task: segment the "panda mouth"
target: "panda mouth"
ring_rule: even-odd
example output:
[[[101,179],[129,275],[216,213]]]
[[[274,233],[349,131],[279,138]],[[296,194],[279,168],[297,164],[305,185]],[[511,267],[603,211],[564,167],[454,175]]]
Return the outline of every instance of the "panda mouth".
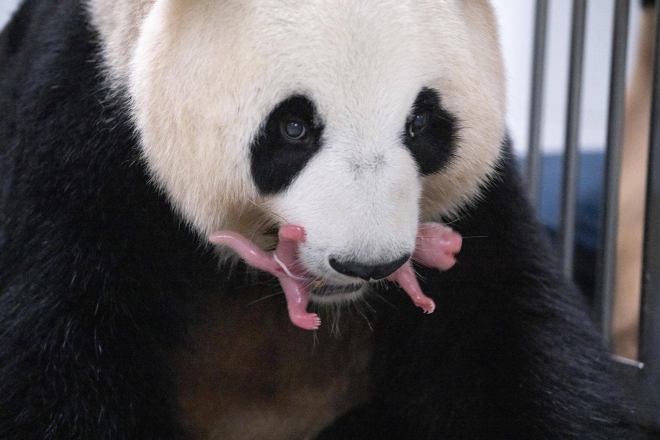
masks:
[[[335,285],[326,284],[321,280],[316,280],[318,281],[314,281],[310,287],[310,294],[317,297],[330,297],[339,295],[356,293],[361,290],[364,286],[364,284]]]
[[[303,329],[314,330],[320,326],[321,322],[317,314],[306,311],[310,298],[320,302],[339,302],[359,297],[365,284],[332,285],[318,279],[313,279],[303,270],[298,257],[298,246],[306,241],[306,234],[303,226],[285,225],[278,230],[278,244],[275,252],[265,252],[245,237],[233,231],[218,231],[208,237],[212,243],[228,246],[238,253],[249,265],[267,272],[278,278],[286,298],[289,317],[293,324]],[[424,223],[419,225],[415,249],[411,259],[424,266],[447,270],[456,263],[455,255],[461,250],[462,237],[447,226],[435,223]],[[399,285],[417,306],[427,313],[433,313],[436,303],[422,292],[410,260],[385,279]]]

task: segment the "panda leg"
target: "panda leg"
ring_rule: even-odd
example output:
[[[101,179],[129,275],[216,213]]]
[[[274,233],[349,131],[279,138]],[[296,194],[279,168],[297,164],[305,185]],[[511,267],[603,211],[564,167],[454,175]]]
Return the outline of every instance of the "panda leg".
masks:
[[[317,314],[307,312],[306,308],[309,301],[309,293],[299,281],[287,276],[281,276],[279,279],[287,300],[288,310],[289,316],[292,323],[297,326],[307,330],[316,330],[320,326],[321,321]]]
[[[422,291],[420,287],[410,261],[408,261],[392,275],[388,279],[397,283],[408,295],[416,306],[422,308],[425,313],[432,313],[435,309],[435,305],[434,301],[425,295]]]
[[[209,236],[209,241],[215,244],[227,246],[234,250],[249,265],[270,273],[276,275],[282,272],[280,267],[273,258],[272,254],[263,251],[243,236],[235,232],[223,230],[214,233]]]

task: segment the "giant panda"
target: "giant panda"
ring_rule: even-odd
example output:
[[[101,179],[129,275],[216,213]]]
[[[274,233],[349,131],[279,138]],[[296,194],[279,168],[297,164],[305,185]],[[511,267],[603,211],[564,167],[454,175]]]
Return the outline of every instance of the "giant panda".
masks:
[[[494,13],[486,0],[353,0],[293,2],[274,0],[26,0],[0,36],[0,439],[614,439],[659,438],[642,420],[643,408],[625,395],[580,294],[565,280],[524,196],[505,131],[504,77]],[[315,277],[305,310],[321,319],[317,330],[305,330],[291,323],[278,279],[243,262],[233,250],[208,242],[215,231],[231,231],[266,253],[279,247],[278,232],[287,224],[304,228],[304,239],[295,244],[296,266]],[[414,255],[424,221],[450,228],[463,239],[454,267],[443,271],[416,263],[416,281],[436,308],[426,315],[387,276]]]

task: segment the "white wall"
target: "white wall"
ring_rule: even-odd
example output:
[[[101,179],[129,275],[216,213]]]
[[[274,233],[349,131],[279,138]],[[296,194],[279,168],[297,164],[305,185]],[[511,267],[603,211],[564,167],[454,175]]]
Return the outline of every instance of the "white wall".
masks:
[[[492,0],[500,25],[501,37],[508,78],[508,120],[510,131],[517,152],[523,154],[527,147],[528,135],[534,11],[535,0]],[[602,149],[605,143],[607,110],[609,96],[609,75],[611,55],[611,35],[613,23],[613,0],[593,0],[588,3],[580,140],[581,147],[586,150]],[[563,150],[567,99],[571,14],[572,0],[551,0],[549,4],[548,42],[546,63],[542,135],[542,145],[545,151],[557,152]],[[638,1],[634,0],[632,4],[630,25],[629,68],[635,51],[640,10]]]
[[[527,147],[533,31],[534,0],[492,0],[500,23],[502,44],[508,77],[508,123],[516,151],[523,155]],[[591,0],[588,4],[585,62],[585,78],[582,99],[581,134],[581,144],[584,149],[602,149],[605,142],[609,76],[611,32],[613,21],[613,0]],[[549,10],[549,27],[545,82],[544,123],[542,129],[542,144],[545,151],[559,151],[563,150],[567,88],[571,11],[572,0],[551,0]],[[632,0],[633,8],[631,14],[631,36],[629,50],[629,57],[634,54],[639,16],[638,0]],[[0,0],[0,27],[4,25],[20,0]]]
[[[20,0],[0,0],[0,28],[4,27],[5,23],[10,19],[11,14],[17,6]]]

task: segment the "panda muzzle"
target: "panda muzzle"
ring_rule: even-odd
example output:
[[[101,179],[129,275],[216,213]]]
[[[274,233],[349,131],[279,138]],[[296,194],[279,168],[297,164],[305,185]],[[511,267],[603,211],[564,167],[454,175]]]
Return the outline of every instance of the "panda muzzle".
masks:
[[[298,261],[298,245],[305,242],[305,231],[302,226],[284,225],[278,231],[279,241],[275,252],[265,252],[245,237],[235,232],[225,230],[212,233],[208,239],[213,243],[230,247],[249,265],[265,271],[277,277],[285,294],[290,319],[293,324],[306,330],[316,330],[322,322],[316,313],[308,313],[306,309],[310,298],[308,287],[313,284],[314,278],[304,271]],[[411,259],[422,265],[443,270],[450,269],[456,262],[455,255],[461,250],[462,236],[445,225],[434,223],[421,223],[418,229],[415,249]],[[410,259],[386,279],[399,285],[409,296],[415,305],[421,308],[426,313],[432,313],[436,307],[433,300],[424,295],[417,280]]]

